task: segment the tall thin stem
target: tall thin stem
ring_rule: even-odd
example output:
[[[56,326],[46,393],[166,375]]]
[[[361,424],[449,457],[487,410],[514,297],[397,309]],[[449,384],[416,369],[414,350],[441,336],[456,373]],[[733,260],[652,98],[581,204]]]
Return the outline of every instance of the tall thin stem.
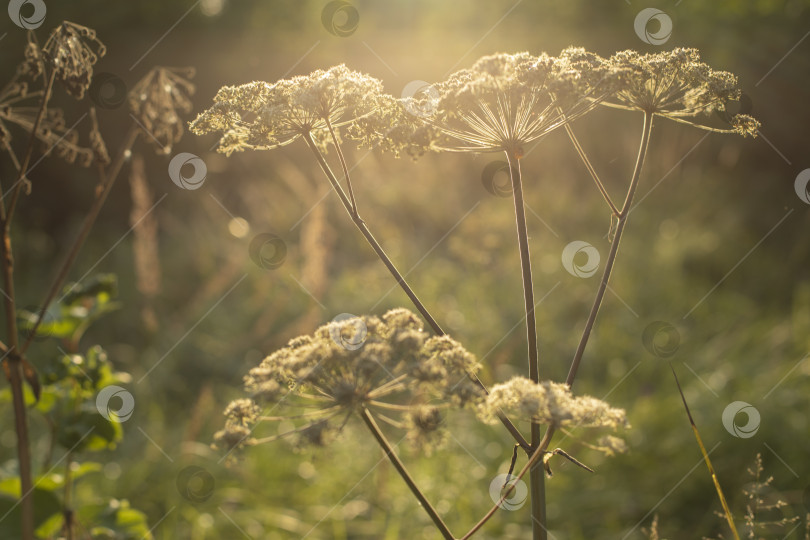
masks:
[[[23,354],[30,345],[38,328],[42,322],[49,305],[53,300],[63,283],[96,220],[98,215],[122,168],[127,153],[133,146],[139,134],[139,128],[134,123],[127,134],[117,155],[108,172],[99,164],[100,183],[94,200],[86,216],[81,229],[78,234],[53,280],[49,289],[42,303],[36,320],[33,326],[21,348]]]
[[[507,149],[506,154],[509,166],[515,211],[524,295],[528,348],[529,376],[533,382],[539,383],[539,360],[531,263],[522,187],[520,162],[517,158],[513,167],[513,157]],[[530,486],[533,536],[534,540],[546,540],[545,478],[542,467],[534,467],[530,474]],[[535,422],[531,422],[531,449],[536,449],[540,441],[540,425]]]
[[[341,187],[331,169],[309,134],[304,134],[304,139],[314,154],[322,170],[340,199],[353,222],[363,235],[404,292],[432,329],[436,335],[441,336],[446,334],[435,319],[419,299],[377,241],[357,212]],[[499,411],[498,418],[521,447],[528,455],[531,451],[530,445],[516,427],[503,413]],[[474,381],[487,393],[487,389],[475,374],[470,374]]]
[[[653,119],[652,113],[644,113],[641,140],[635,166],[628,191],[622,208],[618,216],[619,217],[616,229],[599,287],[582,335],[574,356],[566,381],[569,386],[573,385],[583,354],[591,333],[600,307],[604,297],[615,261],[623,232],[629,216],[631,206],[640,178],[641,172],[648,148]]]
[[[56,74],[52,72],[48,80],[31,133],[26,150],[17,175],[8,207],[0,199],[0,227],[2,231],[2,238],[0,242],[0,262],[2,266],[7,337],[9,350],[8,357],[4,362],[5,372],[11,387],[17,445],[18,465],[21,490],[21,526],[22,540],[34,540],[33,486],[29,435],[24,397],[23,376],[22,372],[24,361],[19,349],[19,339],[16,318],[16,305],[14,279],[14,263],[10,230],[14,211],[25,180],[28,167],[32,156],[38,130],[46,111]]]
[[[611,248],[611,254],[608,259],[598,294],[582,339],[567,379],[567,384],[572,384],[578,369],[584,347],[587,341],[604,294],[616,256],[620,239],[626,223],[630,208],[640,177],[641,171],[648,148],[653,118],[652,113],[645,113],[642,129],[642,135],[637,159],[626,198],[622,209],[619,215],[619,223]],[[538,445],[533,445],[534,450],[524,466],[515,477],[520,480],[529,470],[542,469],[541,460],[547,449],[556,430],[554,426],[550,424]],[[486,523],[495,513],[506,498],[510,496],[508,490],[502,497],[460,540],[466,540],[483,527]]]
[[[37,132],[46,112],[48,103],[51,96],[56,74],[56,70],[52,70],[51,74],[48,80],[36,118],[34,122],[26,150],[16,180],[12,187],[13,191],[12,196],[8,206],[6,222],[10,222],[12,220],[19,196],[27,176],[28,169],[35,145]]]
[[[358,215],[357,205],[354,194],[348,169],[345,158],[335,132],[328,117],[326,119],[326,124],[329,130],[338,155],[347,185],[352,208],[354,216]]]
[[[554,433],[554,429],[552,426],[545,434],[543,438],[530,456],[529,459],[522,469],[514,477],[514,482],[521,479],[529,470],[542,469],[540,461],[543,455],[544,455]],[[511,494],[511,490],[506,490],[502,496],[484,516],[459,540],[467,540],[483,527],[490,518],[494,515],[504,502]]]
[[[454,540],[454,537],[447,526],[419,488],[418,487],[402,462],[398,457],[378,426],[368,410],[363,408],[360,413],[361,417],[374,436],[378,443],[384,450],[388,458],[414,495],[422,505],[439,531],[446,540]]]
[[[595,183],[597,188],[612,211],[613,215],[617,216],[621,213],[613,202],[581,145],[572,128],[568,122],[565,122],[564,127],[574,147]]]

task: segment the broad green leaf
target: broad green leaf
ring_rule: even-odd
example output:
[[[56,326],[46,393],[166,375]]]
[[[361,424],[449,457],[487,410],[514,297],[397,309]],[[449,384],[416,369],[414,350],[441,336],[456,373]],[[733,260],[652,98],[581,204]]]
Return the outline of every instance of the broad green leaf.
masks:
[[[147,540],[152,539],[145,513],[138,510],[130,508],[128,500],[117,500],[113,499],[106,505],[86,505],[77,511],[80,522],[90,527],[90,534],[94,540],[138,540],[142,539]]]
[[[6,539],[21,538],[22,534],[21,527],[21,510],[19,502],[20,486],[18,477],[17,479],[8,479],[0,483],[0,516],[5,516],[0,522],[0,538]],[[60,514],[62,509],[60,500],[54,492],[36,487],[31,494],[34,502],[34,525],[37,529],[42,526],[51,518]],[[16,480],[16,485],[9,484],[7,480]]]
[[[95,408],[95,404],[88,403],[86,407],[77,412],[66,415],[60,415],[55,419],[56,431],[56,442],[62,446],[75,452],[86,451],[99,451],[114,447],[116,442],[120,441],[123,432],[119,423],[109,420],[100,414]]]

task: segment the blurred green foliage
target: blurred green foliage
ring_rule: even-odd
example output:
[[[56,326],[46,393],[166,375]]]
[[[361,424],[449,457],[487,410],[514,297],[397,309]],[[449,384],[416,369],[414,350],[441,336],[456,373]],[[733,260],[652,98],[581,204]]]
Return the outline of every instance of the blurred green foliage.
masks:
[[[638,538],[657,512],[663,538],[696,538],[725,532],[719,506],[666,363],[645,350],[641,334],[652,320],[674,324],[681,340],[673,362],[730,504],[740,520],[744,509],[745,470],[759,453],[788,514],[804,514],[808,484],[810,341],[810,211],[792,189],[808,141],[807,55],[810,3],[799,0],[724,0],[720,2],[653,2],[673,19],[674,33],[664,47],[695,46],[709,65],[738,74],[763,130],[756,140],[709,134],[659,121],[608,295],[584,358],[576,388],[627,409],[633,428],[626,432],[630,453],[609,459],[569,438],[553,442],[596,470],[593,476],[563,460],[551,462],[556,475],[547,482],[551,531],[557,538]],[[166,176],[169,157],[147,156],[147,173],[157,204],[160,290],[150,301],[158,325],[147,323],[144,296],[138,290],[126,182],[117,185],[74,269],[74,280],[91,270],[117,273],[121,308],[93,324],[70,355],[58,351],[54,338],[35,343],[28,357],[43,373],[72,373],[76,352],[98,342],[107,350],[106,370],[130,372],[136,409],[114,451],[93,456],[102,467],[76,484],[79,518],[106,526],[138,519],[125,501],[144,511],[156,538],[361,538],[435,538],[431,524],[362,427],[354,426],[327,451],[296,454],[283,443],[253,449],[230,468],[207,445],[224,420],[219,413],[239,392],[241,377],[267,353],[340,313],[379,313],[408,302],[346,218],[303,145],[225,158],[210,151],[214,140],[186,137],[176,148],[203,157],[209,176],[199,191],[181,191]],[[655,51],[633,32],[633,18],[643,5],[621,1],[455,2],[358,0],[359,26],[348,38],[331,35],[320,23],[324,2],[226,0],[218,15],[207,16],[190,1],[105,2],[49,2],[46,27],[64,18],[95,28],[109,50],[95,72],[111,72],[131,86],[152,64],[197,66],[196,112],[208,106],[219,86],[304,73],[341,62],[380,78],[396,96],[410,80],[434,81],[492,51],[557,51],[579,44],[604,55],[626,48]],[[480,182],[482,169],[498,156],[429,156],[415,163],[353,149],[348,154],[362,215],[438,320],[486,365],[482,380],[489,384],[526,372],[522,296],[511,200],[490,195]],[[563,132],[548,135],[523,161],[538,309],[542,378],[564,379],[598,282],[569,275],[559,261],[565,244],[585,239],[606,256],[609,214]],[[447,447],[428,459],[400,447],[419,484],[459,536],[491,506],[489,482],[508,467],[512,441],[500,426],[481,426],[470,416],[451,418],[452,436]],[[46,159],[32,174],[34,192],[22,202],[21,223],[14,231],[19,273],[18,298],[37,300],[80,223],[95,186],[89,174]],[[614,197],[622,193],[633,165],[641,117],[599,109],[573,126]],[[277,233],[288,244],[287,260],[277,271],[261,270],[248,257],[249,239],[261,232]],[[721,414],[736,399],[757,407],[762,422],[754,438],[735,438],[722,427]],[[528,506],[516,512],[498,512],[480,538],[525,538],[530,524]],[[0,72],[9,73],[20,57],[25,33],[6,21],[1,27]],[[14,441],[9,405],[1,404],[0,453],[3,470],[13,469]],[[125,107],[98,112],[113,149],[130,118]],[[35,464],[47,454],[48,421],[32,415]],[[188,466],[199,466],[208,476],[177,483]],[[1,488],[0,515],[11,491]]]

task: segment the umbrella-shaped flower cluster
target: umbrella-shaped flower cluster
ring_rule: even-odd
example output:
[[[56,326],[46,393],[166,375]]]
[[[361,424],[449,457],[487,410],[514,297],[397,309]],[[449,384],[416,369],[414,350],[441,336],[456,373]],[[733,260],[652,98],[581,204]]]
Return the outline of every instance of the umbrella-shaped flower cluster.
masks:
[[[227,426],[214,437],[222,446],[229,447],[251,445],[293,435],[301,445],[324,445],[342,430],[353,414],[368,408],[388,423],[405,430],[412,441],[419,444],[430,443],[440,438],[444,410],[477,404],[483,395],[480,386],[470,378],[480,367],[475,358],[458,343],[447,336],[431,337],[424,331],[417,316],[405,309],[394,309],[379,317],[367,316],[334,321],[321,327],[313,334],[295,338],[285,347],[268,356],[245,377],[245,389],[250,398],[236,400],[226,409]],[[252,435],[253,423],[260,421],[295,421],[297,428],[259,440]],[[269,416],[269,413],[290,410],[290,414]],[[269,412],[265,415],[259,414],[260,406]]]

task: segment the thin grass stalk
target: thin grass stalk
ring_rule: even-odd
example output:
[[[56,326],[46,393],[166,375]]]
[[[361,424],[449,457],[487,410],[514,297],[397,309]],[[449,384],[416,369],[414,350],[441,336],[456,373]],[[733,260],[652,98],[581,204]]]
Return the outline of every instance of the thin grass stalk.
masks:
[[[674,368],[670,361],[670,366],[681,398],[683,403],[692,429],[700,449],[703,457],[711,476],[727,522],[735,540],[740,540],[740,538],[734,522],[733,516],[725,497],[714,468],[702,440],[687,403]]]

